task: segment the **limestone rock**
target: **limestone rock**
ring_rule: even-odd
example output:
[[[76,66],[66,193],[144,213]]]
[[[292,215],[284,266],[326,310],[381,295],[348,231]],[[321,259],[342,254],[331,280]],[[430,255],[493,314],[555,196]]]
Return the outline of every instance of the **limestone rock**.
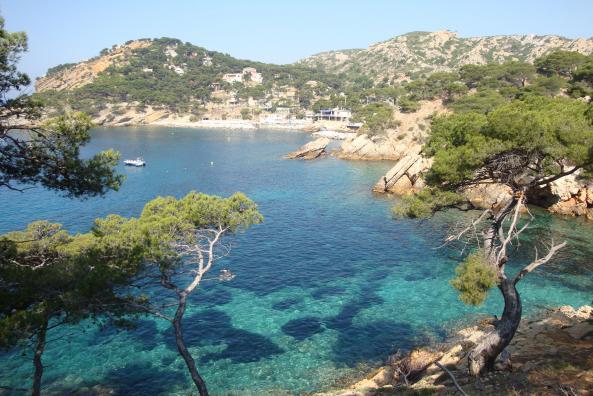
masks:
[[[512,190],[508,187],[501,184],[481,184],[464,189],[463,193],[473,206],[485,209],[497,209],[499,208],[512,197]]]
[[[419,151],[408,154],[400,159],[392,169],[390,169],[375,185],[372,191],[382,193],[388,192],[401,195],[419,191],[425,186],[424,181],[422,178],[422,173],[429,169],[432,163],[432,159],[428,159],[420,155]]]
[[[325,149],[330,142],[330,139],[322,137],[308,143],[303,146],[299,149],[286,155],[285,158],[290,159],[300,159],[309,160],[317,158],[325,153]]]
[[[340,147],[340,151],[336,153],[336,156],[346,159],[394,159],[392,158],[398,154],[393,154],[393,149],[391,143],[387,137],[371,137],[365,134],[363,134],[345,140]]]

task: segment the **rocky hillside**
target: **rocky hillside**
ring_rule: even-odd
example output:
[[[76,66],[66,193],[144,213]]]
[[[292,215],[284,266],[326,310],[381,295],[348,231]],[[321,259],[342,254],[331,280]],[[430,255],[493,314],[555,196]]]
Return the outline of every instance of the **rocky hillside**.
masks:
[[[50,90],[63,91],[81,87],[90,83],[102,72],[111,66],[123,65],[129,63],[127,58],[132,55],[134,50],[147,47],[151,44],[151,40],[135,40],[120,46],[116,46],[110,51],[104,51],[102,55],[79,63],[71,64],[59,65],[48,70],[46,76],[39,79],[35,82],[35,87],[37,92],[41,92]]]
[[[341,73],[363,74],[376,81],[395,78],[415,77],[437,71],[449,71],[466,64],[485,64],[491,62],[521,61],[532,62],[537,58],[553,50],[559,49],[580,52],[588,55],[593,53],[593,39],[578,39],[574,40],[552,35],[541,36],[529,35],[518,35],[462,38],[452,31],[441,31],[437,32],[412,32],[373,45],[365,49],[324,52],[304,59],[299,62],[309,66],[320,67],[330,72]]]

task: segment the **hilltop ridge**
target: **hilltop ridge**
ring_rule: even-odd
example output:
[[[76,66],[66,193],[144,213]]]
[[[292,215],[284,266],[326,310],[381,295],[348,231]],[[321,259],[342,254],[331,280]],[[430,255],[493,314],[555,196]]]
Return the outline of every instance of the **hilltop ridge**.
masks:
[[[537,58],[554,50],[576,51],[588,55],[593,54],[593,39],[570,39],[554,35],[506,35],[462,38],[455,32],[445,30],[434,32],[410,32],[372,45],[365,49],[350,49],[324,52],[302,59],[297,63],[313,67],[318,67],[328,72],[362,74],[376,81],[386,78],[391,79],[413,78],[439,71],[450,71],[467,64],[503,63],[509,61],[516,61],[532,63]]]

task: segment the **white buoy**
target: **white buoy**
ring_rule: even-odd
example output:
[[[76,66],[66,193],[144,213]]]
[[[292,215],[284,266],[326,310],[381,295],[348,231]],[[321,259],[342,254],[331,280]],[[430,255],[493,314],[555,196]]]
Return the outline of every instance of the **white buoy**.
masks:
[[[214,164],[213,160],[212,162],[211,160],[210,165],[213,166]]]

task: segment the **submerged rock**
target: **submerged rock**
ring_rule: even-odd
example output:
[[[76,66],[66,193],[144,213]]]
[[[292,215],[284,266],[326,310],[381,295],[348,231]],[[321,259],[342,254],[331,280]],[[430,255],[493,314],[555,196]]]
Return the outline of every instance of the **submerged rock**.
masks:
[[[285,158],[290,159],[300,159],[309,160],[317,158],[325,153],[326,148],[330,142],[330,139],[322,137],[303,145],[301,148],[286,155]]]

